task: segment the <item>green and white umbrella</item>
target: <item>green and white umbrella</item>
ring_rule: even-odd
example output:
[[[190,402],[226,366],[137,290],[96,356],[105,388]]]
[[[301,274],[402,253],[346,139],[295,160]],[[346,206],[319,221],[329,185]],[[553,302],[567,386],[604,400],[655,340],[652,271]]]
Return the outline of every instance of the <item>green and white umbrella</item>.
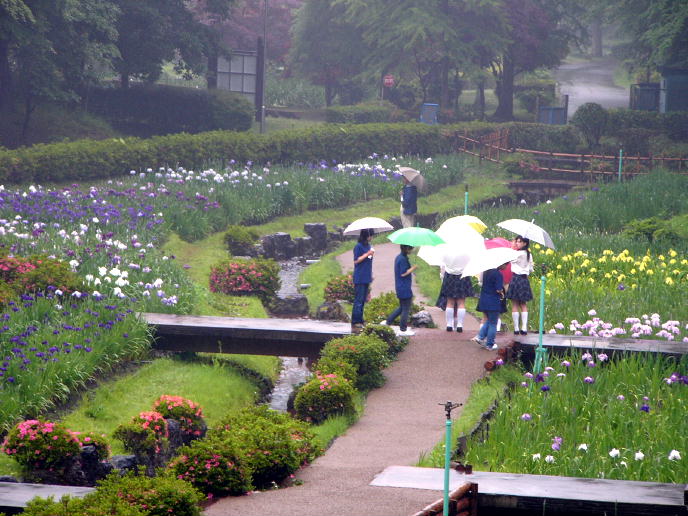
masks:
[[[415,227],[408,227],[396,231],[387,237],[388,239],[394,243],[412,246],[414,247],[427,245],[432,246],[445,243],[445,241],[433,231],[427,228]]]

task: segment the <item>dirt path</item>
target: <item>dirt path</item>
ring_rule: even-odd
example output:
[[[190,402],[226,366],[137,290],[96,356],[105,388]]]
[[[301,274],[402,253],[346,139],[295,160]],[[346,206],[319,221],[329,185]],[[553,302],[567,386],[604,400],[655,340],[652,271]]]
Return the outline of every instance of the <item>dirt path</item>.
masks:
[[[569,94],[569,119],[582,104],[589,102],[595,102],[606,108],[624,108],[629,106],[629,90],[614,85],[613,78],[614,71],[618,65],[617,61],[609,56],[599,60],[567,64],[561,66],[554,72],[554,76],[560,87],[561,95]]]
[[[418,329],[405,350],[385,372],[387,382],[382,388],[372,391],[367,399],[364,415],[320,457],[296,475],[303,485],[219,500],[205,511],[207,516],[228,515],[283,515],[318,516],[375,515],[388,516],[412,514],[441,497],[441,492],[418,489],[405,489],[369,486],[374,477],[389,465],[414,465],[423,451],[428,451],[443,439],[445,427],[443,406],[438,405],[448,401],[465,403],[472,383],[484,374],[483,363],[495,355],[468,341],[478,329],[477,319],[466,316],[464,333],[445,332],[443,314],[439,309],[432,308],[431,312],[440,329]],[[373,294],[393,290],[393,260],[400,250],[396,244],[375,245]],[[338,258],[346,270],[352,267],[352,255],[351,250]],[[458,418],[460,409],[452,414]],[[499,336],[498,343],[507,337]]]

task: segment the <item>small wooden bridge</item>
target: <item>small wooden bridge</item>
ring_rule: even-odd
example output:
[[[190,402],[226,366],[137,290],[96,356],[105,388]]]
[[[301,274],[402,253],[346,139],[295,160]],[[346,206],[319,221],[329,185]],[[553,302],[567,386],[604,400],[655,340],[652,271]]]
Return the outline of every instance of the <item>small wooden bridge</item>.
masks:
[[[89,493],[94,491],[94,488],[87,487],[67,486],[44,484],[21,483],[9,482],[0,482],[0,511],[9,514],[17,514],[21,513],[29,501],[35,497],[40,497],[45,498],[53,496],[55,500],[59,500],[62,496],[67,495],[80,498]]]
[[[610,338],[549,334],[544,334],[542,342],[544,347],[553,352],[563,353],[573,349],[600,352],[611,354],[618,352],[641,352],[656,353],[675,356],[679,357],[688,353],[688,344],[680,341],[653,340]],[[514,336],[515,343],[514,348],[522,350],[527,354],[534,354],[534,349],[539,345],[539,334],[529,334],[521,337]]]
[[[209,316],[196,316],[150,313],[142,313],[141,317],[150,325],[154,327],[154,349],[180,352],[187,351],[196,352],[285,356],[317,358],[324,344],[331,339],[351,335],[351,326],[347,323],[303,319],[251,318],[240,318]]]

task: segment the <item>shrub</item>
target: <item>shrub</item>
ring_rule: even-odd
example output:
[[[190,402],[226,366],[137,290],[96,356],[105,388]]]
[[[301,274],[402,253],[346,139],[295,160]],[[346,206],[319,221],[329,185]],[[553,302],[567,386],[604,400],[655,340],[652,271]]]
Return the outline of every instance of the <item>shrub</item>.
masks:
[[[94,432],[72,432],[72,434],[78,441],[81,447],[86,446],[93,446],[95,449],[99,460],[106,460],[110,455],[110,445],[105,435]]]
[[[190,445],[179,448],[177,456],[168,465],[168,469],[176,478],[188,482],[203,492],[219,495],[237,495],[245,493],[252,488],[250,471],[241,455],[238,447],[233,439],[222,439],[215,437],[209,437],[205,439],[193,441]]]
[[[529,177],[539,172],[540,168],[536,159],[531,154],[518,152],[507,155],[502,158],[502,166],[505,171],[510,174],[520,175],[524,177]]]
[[[68,263],[42,256],[31,256],[28,260],[34,267],[26,272],[18,279],[18,285],[25,291],[44,291],[50,286],[55,287],[67,293],[75,291],[83,288],[83,283],[80,277],[71,270]]]
[[[52,496],[46,499],[37,497],[30,500],[21,514],[25,516],[141,516],[146,516],[150,514],[147,510],[131,505],[122,498],[116,497],[109,499],[97,497],[94,492],[83,498],[78,498],[65,495],[58,501],[54,501]]]
[[[605,132],[607,126],[608,114],[606,110],[600,105],[596,103],[586,103],[578,108],[571,120],[571,124],[580,130],[587,142],[589,147],[592,148],[598,145],[601,137]]]
[[[389,355],[393,357],[403,350],[407,342],[407,339],[399,339],[393,329],[388,326],[380,325],[366,325],[361,332],[361,335],[371,335],[378,338],[387,344]]]
[[[233,259],[224,261],[212,267],[209,282],[211,291],[232,295],[254,294],[259,296],[263,302],[267,302],[273,298],[279,289],[280,284],[279,273],[280,267],[273,259],[259,259],[252,260]]]
[[[544,106],[552,106],[555,100],[554,92],[549,89],[543,90],[535,88],[529,88],[515,92],[515,96],[525,110],[530,113],[535,113],[537,105]]]
[[[132,418],[131,422],[119,425],[113,433],[113,437],[122,441],[126,450],[137,455],[146,456],[160,454],[167,449],[168,439],[167,423],[160,413],[151,411],[145,411]]]
[[[229,227],[224,236],[224,241],[226,246],[233,255],[243,255],[241,256],[251,255],[253,246],[258,240],[260,236],[256,230],[242,226],[233,225]]]
[[[0,308],[5,306],[19,295],[13,286],[5,281],[0,280]]]
[[[351,274],[346,274],[344,275],[340,275],[330,278],[327,282],[324,291],[324,300],[331,303],[340,300],[350,302],[354,301],[355,290]]]
[[[386,319],[389,314],[398,307],[398,299],[394,292],[387,292],[375,297],[365,304],[364,311],[364,320],[377,323]],[[411,309],[411,314],[418,312],[420,308],[417,304],[413,303]]]
[[[143,476],[137,476],[131,473],[122,477],[117,473],[113,473],[99,483],[96,492],[90,494],[85,497],[86,502],[96,504],[116,503],[120,500],[150,516],[168,516],[172,513],[176,516],[199,516],[201,513],[199,504],[203,498],[202,494],[188,482],[166,475],[160,475],[154,478]]]
[[[251,128],[253,111],[249,102],[239,94],[218,90],[207,90],[161,85],[140,85],[126,89],[116,88],[106,88],[95,90],[89,97],[89,108],[106,118],[118,129],[130,134],[141,136],[148,136],[175,133],[195,133],[220,129],[246,131]]]
[[[317,424],[332,416],[354,412],[354,400],[357,393],[349,380],[335,373],[324,373],[317,371],[314,378],[300,388],[293,403],[297,415],[300,419]]]
[[[342,338],[330,340],[324,347],[321,353],[321,357],[339,361],[348,361],[356,367],[357,377],[355,387],[363,392],[383,385],[385,380],[381,370],[389,364],[389,358],[387,354],[387,344],[375,336],[369,335],[353,335]]]
[[[64,471],[74,464],[80,451],[80,442],[67,428],[60,424],[42,420],[27,420],[17,424],[8,434],[2,445],[2,452],[16,460],[25,471],[51,469],[57,472]]]
[[[189,436],[197,437],[202,435],[205,424],[201,407],[196,404],[192,401],[179,396],[163,395],[153,403],[153,409],[165,419],[173,419],[179,421],[181,431]]]
[[[358,377],[356,364],[355,365],[341,357],[328,357],[320,357],[312,366],[312,370],[318,371],[322,374],[337,373],[338,376],[345,378],[350,381],[352,385],[355,385]]]
[[[555,125],[513,122],[498,127],[506,127],[509,132],[509,147],[536,150],[556,152],[575,152],[581,140],[579,131],[573,126],[569,124],[565,125]]]
[[[658,217],[650,217],[650,218],[639,220],[634,220],[625,225],[622,231],[622,235],[635,239],[646,240],[650,243],[652,243],[656,237],[658,232],[665,230],[667,225],[665,219]]]
[[[287,414],[274,411],[264,406],[246,408],[222,420],[218,428],[213,434],[225,439],[229,436],[234,439],[241,452],[241,456],[250,471],[253,485],[258,488],[270,487],[298,469],[303,464],[313,459],[320,451],[314,441],[314,436],[304,423],[297,421]]]

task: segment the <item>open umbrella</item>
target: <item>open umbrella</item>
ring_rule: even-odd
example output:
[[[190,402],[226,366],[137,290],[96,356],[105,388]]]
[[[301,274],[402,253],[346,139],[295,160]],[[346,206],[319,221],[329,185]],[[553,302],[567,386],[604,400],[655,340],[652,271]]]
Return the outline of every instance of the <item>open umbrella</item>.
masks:
[[[425,179],[419,171],[415,169],[408,167],[399,167],[399,173],[405,177],[411,184],[416,186],[419,190],[423,190],[425,187]]]
[[[394,243],[412,246],[431,246],[445,243],[444,240],[433,231],[427,228],[413,227],[408,227],[396,231],[387,237],[388,239]]]
[[[508,219],[497,224],[497,226],[501,227],[516,234],[551,248],[556,249],[549,234],[542,228],[534,223],[534,221],[528,221],[521,219]]]
[[[343,233],[345,235],[358,235],[362,229],[372,229],[376,233],[394,230],[393,225],[391,225],[383,219],[376,217],[363,217],[365,218],[357,219],[346,227]]]
[[[500,237],[489,239],[484,241],[484,244],[487,249],[497,248],[499,247],[508,248],[512,248],[512,242],[504,238]],[[512,276],[511,265],[510,263],[501,271],[505,284],[511,283]]]
[[[487,270],[496,268],[503,264],[510,262],[519,256],[518,251],[510,248],[498,247],[497,248],[485,249],[471,256],[463,271],[463,276],[477,275]]]
[[[419,249],[418,256],[429,264],[436,266],[449,265],[453,263],[455,268],[462,261],[461,256],[469,255],[483,248],[483,237],[471,225],[464,223],[446,225],[449,220],[442,224],[435,233],[446,242],[435,246],[423,246]]]
[[[467,224],[479,233],[483,233],[487,227],[485,223],[477,217],[470,215],[461,215],[459,216],[451,217],[443,222],[440,226],[437,231],[438,232],[444,229],[449,230],[458,229]]]

